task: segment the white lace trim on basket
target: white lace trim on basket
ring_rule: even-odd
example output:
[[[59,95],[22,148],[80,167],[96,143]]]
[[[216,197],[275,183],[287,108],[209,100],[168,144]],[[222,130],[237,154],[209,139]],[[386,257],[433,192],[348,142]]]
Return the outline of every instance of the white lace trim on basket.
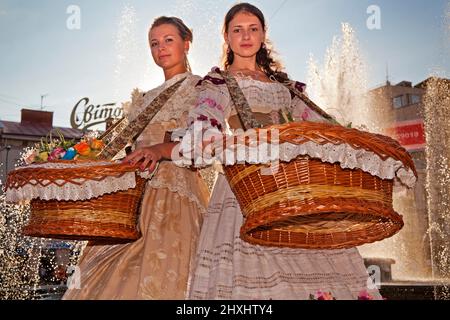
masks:
[[[124,191],[136,187],[135,172],[129,172],[118,178],[116,177],[107,177],[101,181],[95,181],[83,179],[73,179],[80,184],[67,183],[61,187],[57,185],[53,184],[46,186],[28,184],[21,188],[17,189],[8,189],[6,193],[6,200],[9,202],[17,203],[29,201],[34,199],[66,201],[81,201],[90,199],[120,191]],[[60,184],[64,183],[64,181],[56,181]],[[37,181],[30,181],[31,183],[35,183]],[[49,182],[47,181],[43,181],[44,184]]]
[[[307,142],[300,145],[288,143],[284,143],[278,147],[269,148],[267,144],[263,144],[253,147],[241,147],[237,153],[237,146],[230,143],[226,150],[222,152],[222,146],[218,144],[215,147],[216,153],[215,160],[226,165],[233,165],[237,163],[244,163],[257,164],[272,163],[278,160],[288,162],[302,155],[306,155],[328,163],[338,163],[344,169],[360,169],[382,179],[394,179],[396,184],[400,183],[409,188],[413,187],[417,179],[413,171],[405,166],[402,162],[389,157],[384,160],[375,153],[362,149],[355,149],[348,144],[342,144],[336,145],[331,143],[323,145],[320,145],[313,142]],[[192,163],[188,161],[182,165],[190,166]],[[200,164],[199,167],[205,166]],[[270,150],[274,152],[266,152]]]
[[[106,177],[100,181],[96,181],[83,178],[74,179],[74,183],[64,183],[64,181],[56,181],[57,184],[52,183],[45,187],[35,183],[38,181],[32,180],[29,184],[17,189],[8,189],[6,192],[6,199],[8,202],[19,203],[29,201],[34,199],[68,201],[81,201],[90,199],[120,191],[124,191],[136,187],[135,172],[128,172],[119,177]],[[111,162],[107,161],[103,162],[61,163],[47,163],[27,165],[26,169],[69,169],[105,166],[110,166]],[[42,184],[46,185],[51,181],[42,181]],[[15,170],[25,169],[21,167]]]

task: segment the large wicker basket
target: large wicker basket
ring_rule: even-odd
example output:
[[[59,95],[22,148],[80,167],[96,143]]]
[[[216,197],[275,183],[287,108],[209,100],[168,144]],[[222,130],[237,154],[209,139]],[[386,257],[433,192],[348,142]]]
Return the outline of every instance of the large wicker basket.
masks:
[[[107,178],[115,178],[119,179],[126,174],[134,174],[136,181],[136,187],[83,200],[73,201],[67,201],[54,199],[44,200],[37,198],[31,200],[31,215],[27,224],[23,230],[23,234],[28,236],[37,237],[70,240],[87,240],[96,243],[117,243],[130,242],[138,239],[140,235],[138,228],[138,220],[141,202],[145,186],[145,180],[135,173],[135,168],[114,163],[107,164],[103,161],[57,161],[63,163],[76,165],[82,163],[87,166],[72,168],[29,168],[25,167],[15,170],[8,176],[7,185],[7,192],[27,186],[42,188],[53,186],[74,188],[82,185],[84,181],[93,181],[100,182]]]
[[[224,166],[225,174],[244,214],[244,221],[241,231],[241,238],[250,243],[269,246],[316,249],[327,249],[348,248],[384,239],[397,233],[403,226],[402,217],[393,209],[392,198],[394,180],[395,176],[383,179],[364,170],[358,169],[343,169],[340,163],[330,163],[306,154],[301,155],[289,162],[280,162],[271,174],[262,173],[261,169],[267,169],[267,164],[237,164]],[[280,131],[280,144],[287,143],[297,146],[312,143],[318,146],[347,144],[355,150],[364,150],[383,160],[390,159],[405,171],[417,177],[413,161],[408,153],[394,140],[388,137],[368,133],[329,124],[303,122],[269,127]]]

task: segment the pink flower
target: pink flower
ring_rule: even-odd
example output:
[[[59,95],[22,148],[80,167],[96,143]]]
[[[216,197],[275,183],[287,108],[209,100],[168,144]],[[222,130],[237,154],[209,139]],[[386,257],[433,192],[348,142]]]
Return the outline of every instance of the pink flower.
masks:
[[[374,300],[374,297],[367,292],[367,290],[364,290],[360,292],[358,296],[358,300]]]
[[[319,291],[313,296],[315,298],[312,300],[337,300],[332,296],[331,292],[325,292]]]
[[[223,106],[219,104],[214,100],[210,98],[204,98],[200,100],[197,106],[198,107],[202,105],[205,105],[211,108],[216,109],[220,111],[224,112],[224,110]]]
[[[66,152],[63,148],[59,147],[55,149],[50,153],[48,160],[51,161],[57,160],[63,158]]]
[[[302,113],[301,117],[303,121],[307,121],[310,117],[310,115],[309,110],[305,108],[304,112]]]

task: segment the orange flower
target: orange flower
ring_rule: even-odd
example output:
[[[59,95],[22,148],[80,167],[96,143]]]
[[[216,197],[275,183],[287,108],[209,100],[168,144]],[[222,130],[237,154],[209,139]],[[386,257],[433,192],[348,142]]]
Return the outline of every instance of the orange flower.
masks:
[[[90,149],[97,150],[102,150],[105,146],[105,145],[102,140],[94,139],[93,139],[90,146],[92,148]]]
[[[81,142],[74,146],[74,148],[77,152],[79,154],[82,156],[89,156],[91,151],[91,149],[89,145],[85,142]]]
[[[327,292],[319,291],[314,295],[315,294],[310,294],[310,296],[309,300],[337,300],[332,296],[331,292]]]

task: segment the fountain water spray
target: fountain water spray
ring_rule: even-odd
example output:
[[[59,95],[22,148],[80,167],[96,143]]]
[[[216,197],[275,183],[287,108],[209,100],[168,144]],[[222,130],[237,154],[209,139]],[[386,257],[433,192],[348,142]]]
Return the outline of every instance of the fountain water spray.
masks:
[[[331,46],[326,53],[322,67],[311,57],[308,70],[308,91],[313,100],[335,117],[342,124],[346,125],[350,123],[354,127],[375,133],[386,134],[386,129],[392,127],[394,117],[392,111],[384,105],[378,96],[370,95],[367,84],[368,74],[368,67],[361,54],[355,32],[349,24],[342,23],[342,36],[334,38]],[[420,213],[415,204],[415,190],[410,190],[394,194],[394,209],[404,216],[405,226],[401,232],[393,237],[376,243],[359,247],[363,257],[380,259],[390,263],[396,261],[392,269],[392,274],[396,280],[426,279],[430,277],[429,266],[427,266],[426,251],[429,246],[428,242],[418,230],[423,229],[422,234],[426,233],[426,226],[421,226],[418,217]]]
[[[131,91],[136,87],[142,88],[150,82],[151,85],[156,85],[157,81],[155,77],[156,71],[156,67],[152,67],[148,42],[146,32],[138,32],[138,27],[139,19],[136,10],[133,6],[126,4],[122,9],[118,23],[115,39],[116,61],[116,66],[114,72],[114,98],[118,101],[124,98],[129,99]]]
[[[386,122],[382,112],[369,103],[367,80],[367,66],[359,50],[359,45],[354,29],[347,23],[342,23],[342,36],[333,38],[331,47],[327,49],[322,67],[311,55],[308,68],[308,93],[316,103],[337,119],[342,124],[347,125],[351,123],[353,127],[361,127],[373,132],[381,133]]]
[[[21,229],[28,217],[29,207],[7,204],[5,200],[5,196],[3,193],[0,197],[0,300],[16,300],[29,299],[32,297],[32,293],[39,284],[39,276],[38,271],[40,256],[40,251],[35,249],[40,246],[40,240],[28,239],[21,236]]]
[[[427,156],[427,174],[426,185],[428,205],[428,212],[430,223],[429,233],[431,244],[432,265],[433,277],[442,280],[445,284],[450,278],[450,229],[449,225],[450,217],[450,122],[447,117],[450,113],[450,81],[434,77],[428,80],[426,94],[424,100],[425,128],[426,130],[427,144],[426,152]],[[439,298],[450,298],[450,287],[444,286],[443,290],[438,295]]]
[[[85,244],[84,242],[64,242],[38,238],[22,236],[22,227],[27,224],[30,213],[30,208],[29,204],[19,205],[6,203],[4,191],[0,191],[0,235],[0,300],[19,300],[42,299],[41,294],[45,294],[51,297],[59,296],[64,292],[65,288],[64,284],[50,286],[46,286],[45,280],[54,283],[59,283],[59,277],[64,280],[66,269],[71,266],[76,266]],[[69,248],[70,253],[67,261],[60,261],[59,256],[46,256],[49,244],[55,245],[56,244]],[[48,265],[42,265],[43,258],[48,258]],[[48,278],[44,280],[44,271],[50,274]]]
[[[450,230],[449,226],[450,216],[450,122],[448,118],[450,111],[450,80],[439,77],[448,77],[448,70],[438,67],[433,72],[434,76],[426,82],[426,93],[424,97],[424,110],[425,128],[427,143],[426,151],[427,163],[426,190],[427,194],[428,214],[430,224],[428,232],[430,237],[431,251],[431,257],[433,277],[440,280],[441,286],[435,293],[437,299],[450,299],[450,288],[448,284],[450,280]],[[450,1],[447,2],[443,18],[443,37],[442,56],[446,61],[450,53]]]

